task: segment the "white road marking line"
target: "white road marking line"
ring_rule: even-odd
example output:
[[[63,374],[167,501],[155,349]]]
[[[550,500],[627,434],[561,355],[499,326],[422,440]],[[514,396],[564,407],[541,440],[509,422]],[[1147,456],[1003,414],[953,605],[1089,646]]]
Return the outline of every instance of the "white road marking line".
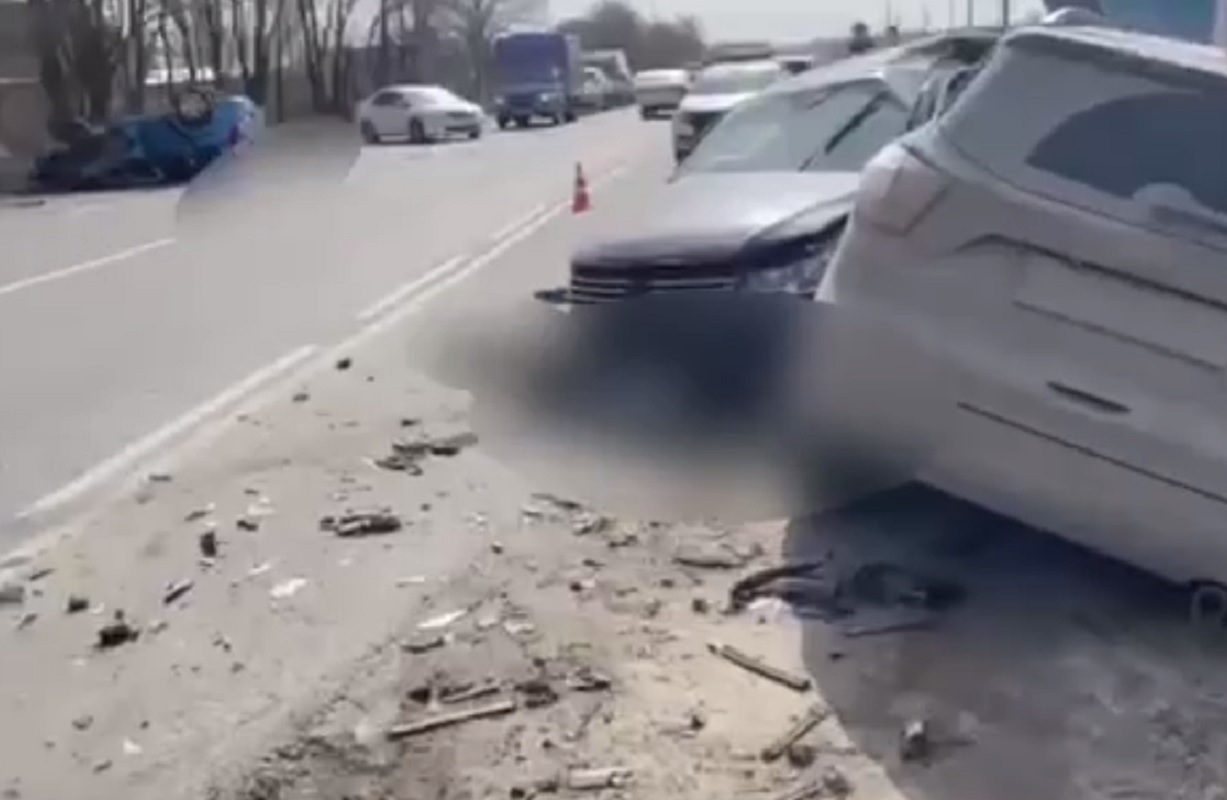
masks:
[[[532,209],[527,213],[521,215],[498,229],[490,238],[495,243],[513,234],[519,229],[530,222],[539,215],[545,212],[547,208],[547,204],[540,204]]]
[[[517,244],[530,236],[570,208],[568,202],[545,208],[536,218],[529,220],[514,232],[495,243],[492,247],[466,263],[444,279],[428,287],[422,292],[409,299],[404,304],[371,323],[338,346],[337,350],[351,350],[376,338],[419,311],[427,303],[440,294],[492,263]]]
[[[93,270],[171,245],[175,240],[170,238],[166,238],[145,243],[99,258],[77,264],[66,268],[20,280],[0,286],[0,297],[11,294],[43,284],[67,278],[77,274]]]
[[[357,319],[361,322],[365,322],[378,316],[388,309],[431,282],[453,270],[464,261],[465,256],[456,255],[446,260],[423,275],[411,280],[369,306],[358,314]]]
[[[270,364],[266,365],[165,425],[124,448],[119,452],[90,469],[64,486],[40,498],[19,515],[19,519],[44,513],[78,497],[122,472],[132,468],[166,444],[237,402],[261,385],[288,371],[314,354],[318,348],[312,345],[306,345],[290,352]]]

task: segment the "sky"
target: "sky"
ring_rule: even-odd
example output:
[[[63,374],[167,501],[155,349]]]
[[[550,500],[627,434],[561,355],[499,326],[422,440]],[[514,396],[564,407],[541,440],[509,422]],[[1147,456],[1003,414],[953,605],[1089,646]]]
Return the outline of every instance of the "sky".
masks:
[[[778,41],[801,41],[820,36],[840,36],[846,34],[853,22],[862,19],[876,29],[881,27],[889,11],[903,28],[921,27],[927,14],[930,27],[945,27],[954,8],[958,23],[966,22],[968,0],[630,0],[631,4],[648,16],[693,15],[701,19],[708,40],[734,39],[738,40],[763,39]],[[594,0],[549,0],[551,13],[556,20],[581,14],[593,4]],[[996,23],[1001,17],[1002,0],[971,0],[977,22]],[[1042,0],[1010,0],[1012,17],[1042,7]]]

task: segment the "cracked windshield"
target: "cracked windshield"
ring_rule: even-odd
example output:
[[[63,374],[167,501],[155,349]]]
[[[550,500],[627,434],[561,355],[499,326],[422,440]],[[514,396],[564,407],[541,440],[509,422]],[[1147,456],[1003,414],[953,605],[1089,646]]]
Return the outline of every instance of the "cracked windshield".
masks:
[[[0,720],[0,800],[665,800],[1227,800],[1227,149],[1227,0],[0,0]]]

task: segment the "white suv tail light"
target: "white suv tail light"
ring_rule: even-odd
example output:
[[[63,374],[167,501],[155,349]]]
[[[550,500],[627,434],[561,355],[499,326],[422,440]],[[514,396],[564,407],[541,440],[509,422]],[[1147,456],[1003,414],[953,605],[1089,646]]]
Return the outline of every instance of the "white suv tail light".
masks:
[[[854,215],[870,224],[894,234],[906,234],[937,201],[949,185],[948,177],[930,167],[901,145],[893,144],[886,147],[867,164],[862,173],[856,197]]]

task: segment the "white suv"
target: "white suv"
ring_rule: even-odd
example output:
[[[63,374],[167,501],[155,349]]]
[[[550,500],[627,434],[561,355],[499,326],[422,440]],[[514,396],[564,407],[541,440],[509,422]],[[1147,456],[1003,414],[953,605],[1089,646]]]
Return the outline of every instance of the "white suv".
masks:
[[[1227,581],[1227,61],[1218,49],[1104,28],[1032,27],[1010,33],[945,116],[883,150],[865,169],[847,231],[818,293],[821,301],[902,321],[965,369],[966,381],[950,389],[958,420],[922,480],[946,491],[1055,532],[1180,582]]]

